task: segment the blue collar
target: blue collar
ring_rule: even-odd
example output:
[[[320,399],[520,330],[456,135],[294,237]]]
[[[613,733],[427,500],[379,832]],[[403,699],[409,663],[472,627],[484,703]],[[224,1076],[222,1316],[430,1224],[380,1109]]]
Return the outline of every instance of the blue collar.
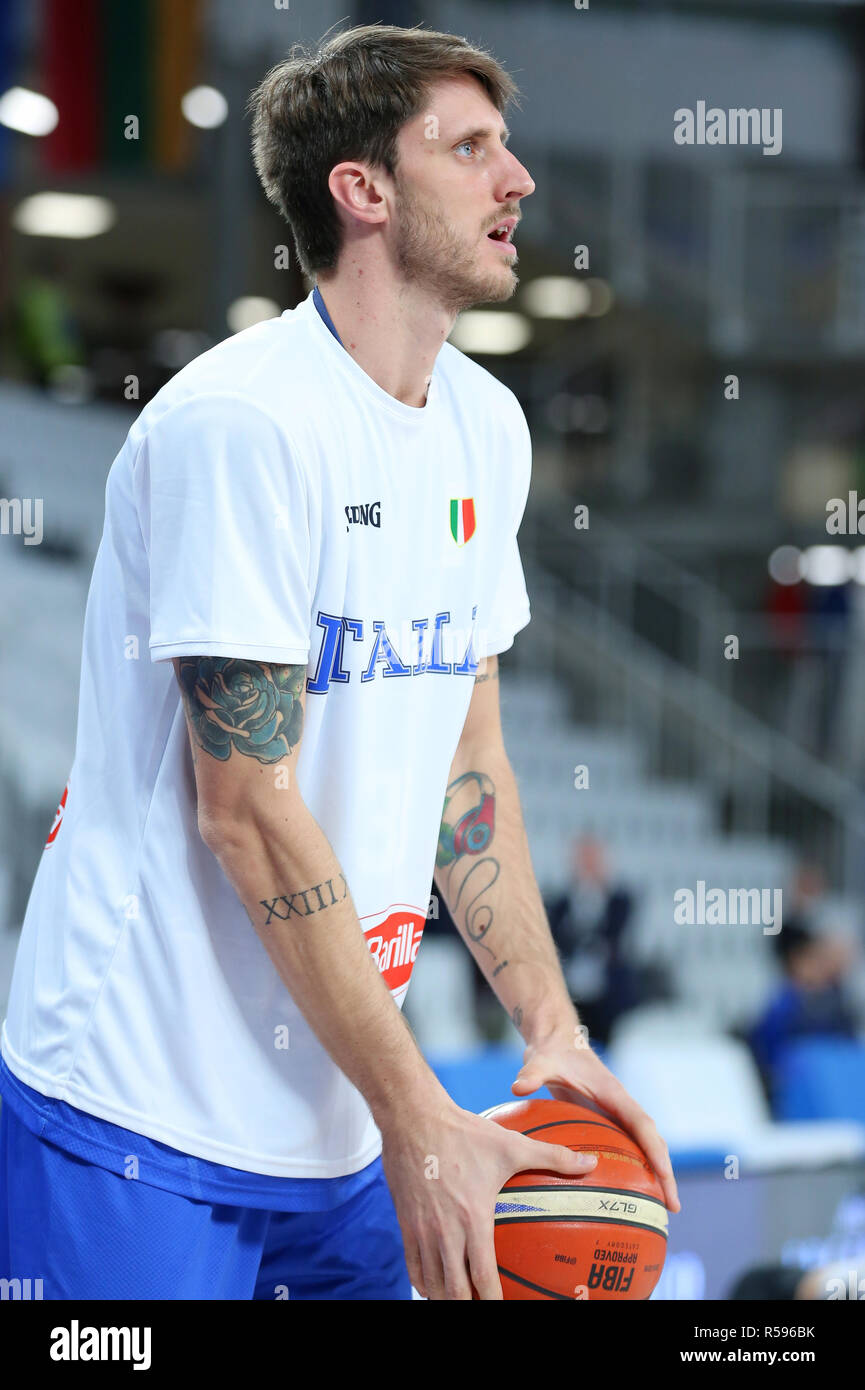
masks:
[[[313,289],[313,301],[320,315],[328,329],[342,346],[342,342],[331,318],[317,285]]]

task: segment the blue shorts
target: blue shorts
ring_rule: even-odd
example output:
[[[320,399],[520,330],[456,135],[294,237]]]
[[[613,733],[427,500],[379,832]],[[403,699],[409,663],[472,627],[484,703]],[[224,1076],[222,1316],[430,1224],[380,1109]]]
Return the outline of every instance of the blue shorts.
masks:
[[[44,1140],[28,1129],[7,1103],[0,1108],[0,1279],[29,1281],[30,1297],[65,1300],[404,1300],[413,1297],[396,1215],[379,1157],[376,1176],[361,1191],[330,1211],[276,1211],[196,1200],[97,1166]]]

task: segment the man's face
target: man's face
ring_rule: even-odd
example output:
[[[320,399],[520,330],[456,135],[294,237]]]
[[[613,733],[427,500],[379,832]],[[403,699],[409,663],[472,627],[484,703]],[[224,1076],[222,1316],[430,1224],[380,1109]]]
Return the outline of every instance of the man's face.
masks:
[[[520,199],[534,191],[534,183],[526,170],[506,147],[507,130],[503,119],[478,82],[469,77],[447,79],[433,86],[424,110],[404,126],[398,136],[398,160],[395,178],[396,202],[393,242],[399,272],[410,283],[427,287],[448,311],[457,313],[474,304],[507,300],[515,292],[517,254],[510,239],[520,214]],[[503,238],[497,241],[489,235],[502,221],[509,222]]]

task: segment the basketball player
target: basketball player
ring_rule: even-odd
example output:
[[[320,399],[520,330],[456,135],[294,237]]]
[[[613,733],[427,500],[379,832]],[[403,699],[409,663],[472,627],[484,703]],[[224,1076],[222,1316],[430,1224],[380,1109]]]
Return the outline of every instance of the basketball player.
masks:
[[[497,658],[530,618],[516,538],[529,484],[530,436],[514,395],[446,341],[460,309],[509,299],[516,285],[513,234],[533,180],[509,148],[502,113],[515,88],[492,57],[447,34],[365,25],[277,65],[253,95],[255,162],[267,194],[289,221],[301,266],[316,287],[297,308],[228,339],[181,370],[141,412],[108,476],[105,523],[86,610],[75,763],[29,899],[2,1043],[3,1276],[43,1276],[46,1298],[366,1299],[457,1299],[502,1297],[492,1240],[495,1197],[508,1176],[529,1166],[582,1175],[596,1163],[458,1109],[427,1067],[400,1012],[426,917],[433,874],[469,946],[527,1044],[514,1092],[593,1097],[636,1135],[678,1207],[668,1154],[652,1123],[582,1041],[546,924],[499,724]]]

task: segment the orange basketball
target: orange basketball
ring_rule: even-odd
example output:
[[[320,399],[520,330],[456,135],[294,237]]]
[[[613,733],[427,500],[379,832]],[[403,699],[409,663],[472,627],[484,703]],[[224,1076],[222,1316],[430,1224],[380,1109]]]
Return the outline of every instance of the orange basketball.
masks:
[[[659,1279],[665,1258],[668,1220],[660,1183],[636,1142],[612,1120],[584,1105],[539,1099],[502,1104],[484,1113],[502,1126],[549,1143],[598,1156],[597,1166],[581,1178],[537,1170],[517,1173],[506,1183],[496,1203],[494,1246],[505,1300],[647,1300]]]

